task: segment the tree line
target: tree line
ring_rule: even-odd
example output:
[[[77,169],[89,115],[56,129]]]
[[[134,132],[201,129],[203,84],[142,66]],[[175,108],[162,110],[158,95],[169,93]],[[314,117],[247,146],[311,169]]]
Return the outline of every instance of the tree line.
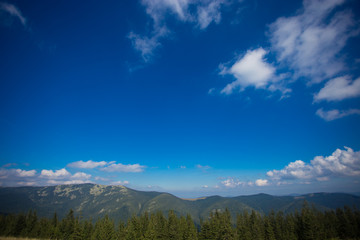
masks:
[[[201,220],[199,225],[195,225],[190,215],[184,216],[177,216],[172,210],[165,215],[161,212],[149,214],[145,213],[140,216],[133,216],[125,223],[121,221],[117,224],[106,215],[94,222],[90,219],[84,219],[80,216],[75,216],[74,211],[70,210],[64,219],[59,220],[55,212],[51,219],[38,217],[35,211],[30,211],[25,214],[0,215],[0,236],[24,237],[44,239],[89,240],[136,240],[140,239],[159,240],[167,240],[172,239],[181,240],[289,240],[360,239],[360,211],[355,208],[346,207],[324,212],[310,207],[305,203],[302,209],[291,214],[285,214],[281,211],[277,212],[273,211],[266,215],[262,215],[254,211],[249,212],[245,211],[236,217],[236,221],[232,221],[230,210],[212,212],[207,219]]]

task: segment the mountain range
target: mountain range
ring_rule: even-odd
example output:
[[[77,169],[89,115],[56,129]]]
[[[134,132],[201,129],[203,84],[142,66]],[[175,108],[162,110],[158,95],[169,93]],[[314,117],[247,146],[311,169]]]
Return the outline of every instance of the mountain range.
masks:
[[[117,221],[120,220],[126,221],[129,217],[147,212],[151,213],[161,211],[165,213],[169,210],[173,210],[176,214],[181,215],[190,214],[195,222],[199,223],[201,219],[206,219],[211,211],[222,211],[228,209],[233,217],[244,211],[250,211],[254,210],[262,214],[267,214],[273,210],[288,213],[301,209],[305,200],[312,206],[320,210],[333,210],[339,207],[347,206],[360,208],[360,196],[342,193],[316,193],[293,196],[274,196],[266,194],[261,194],[233,197],[212,196],[194,199],[182,199],[168,193],[139,191],[128,188],[124,186],[113,186],[93,184],[84,184],[64,185],[41,187],[0,187],[0,213],[3,214],[26,212],[30,210],[36,210],[39,217],[51,217],[55,211],[60,218],[64,217],[70,209],[73,209],[76,215],[81,215],[83,218],[95,220],[106,215]]]

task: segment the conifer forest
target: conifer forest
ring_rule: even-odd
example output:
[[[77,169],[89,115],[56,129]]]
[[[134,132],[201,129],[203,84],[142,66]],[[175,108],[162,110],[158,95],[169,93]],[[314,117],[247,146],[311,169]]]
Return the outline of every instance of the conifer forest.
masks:
[[[150,214],[146,213],[139,216],[133,216],[126,222],[120,221],[116,223],[107,216],[96,220],[92,219],[84,219],[80,216],[75,216],[74,211],[70,209],[65,218],[60,220],[55,212],[51,219],[38,217],[34,210],[27,213],[4,215],[0,215],[0,236],[21,237],[43,239],[55,239],[78,240],[86,239],[101,240],[118,240],[150,239],[205,240],[313,240],[360,239],[360,209],[346,207],[328,211],[320,211],[304,203],[303,209],[294,213],[288,214],[273,211],[267,215],[262,215],[254,211],[239,213],[234,221],[231,217],[230,210],[212,212],[207,219],[202,219],[200,225],[196,225],[190,216],[177,216],[173,210],[165,213],[159,212]]]

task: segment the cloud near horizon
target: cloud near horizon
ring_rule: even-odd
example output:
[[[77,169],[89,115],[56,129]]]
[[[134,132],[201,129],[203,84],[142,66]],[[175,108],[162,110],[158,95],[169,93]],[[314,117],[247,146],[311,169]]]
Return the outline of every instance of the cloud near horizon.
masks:
[[[108,162],[102,161],[98,162],[90,160],[89,160],[85,162],[81,160],[79,161],[73,162],[67,165],[70,167],[74,168],[78,168],[91,169],[98,167],[104,166],[109,164]]]
[[[120,163],[117,164],[115,163],[110,164],[110,165],[100,169],[100,170],[108,172],[125,172],[134,173],[143,172],[146,167],[147,166],[145,166],[138,164],[129,164],[125,165]]]
[[[337,149],[329,156],[317,156],[308,163],[306,163],[300,159],[290,163],[282,169],[278,170],[271,170],[266,173],[267,179],[258,179],[254,181],[243,181],[234,177],[230,177],[226,178],[220,182],[220,185],[226,188],[249,187],[257,186],[258,187],[264,187],[276,185],[293,184],[303,184],[305,180],[308,183],[330,181],[339,178],[360,179],[360,151],[355,151],[348,147],[343,147],[346,149]]]
[[[276,170],[268,171],[267,174],[270,180],[275,182],[282,181],[304,180],[319,181],[327,181],[333,178],[343,177],[346,178],[360,178],[360,151],[355,151],[349,147],[345,147],[344,146],[345,150],[337,149],[329,156],[316,156],[310,163],[306,163],[301,160],[297,160],[294,162],[290,162],[287,166],[280,170]]]

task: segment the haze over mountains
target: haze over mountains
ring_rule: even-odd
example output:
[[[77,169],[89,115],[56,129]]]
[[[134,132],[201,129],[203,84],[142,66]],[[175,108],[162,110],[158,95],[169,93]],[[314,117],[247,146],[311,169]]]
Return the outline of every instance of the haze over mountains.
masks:
[[[355,195],[340,193],[318,193],[295,196],[275,196],[264,194],[251,195],[247,196],[229,197],[212,196],[195,199],[182,199],[168,193],[138,191],[122,186],[112,186],[93,184],[77,184],[75,185],[63,185],[43,187],[12,187],[0,188],[0,213],[4,214],[26,212],[31,209],[36,210],[38,215],[42,217],[51,217],[55,211],[60,218],[64,217],[70,209],[74,210],[76,214],[89,219],[91,218],[95,220],[106,215],[116,220],[126,220],[133,215],[137,215],[146,212],[151,212],[174,210],[176,214],[183,215],[189,213],[195,222],[199,223],[201,218],[206,219],[211,211],[229,209],[234,218],[237,213],[254,210],[265,215],[272,210],[289,213],[301,208],[305,200],[320,210],[326,210],[335,209],[346,205],[352,207],[360,208],[360,197]]]

